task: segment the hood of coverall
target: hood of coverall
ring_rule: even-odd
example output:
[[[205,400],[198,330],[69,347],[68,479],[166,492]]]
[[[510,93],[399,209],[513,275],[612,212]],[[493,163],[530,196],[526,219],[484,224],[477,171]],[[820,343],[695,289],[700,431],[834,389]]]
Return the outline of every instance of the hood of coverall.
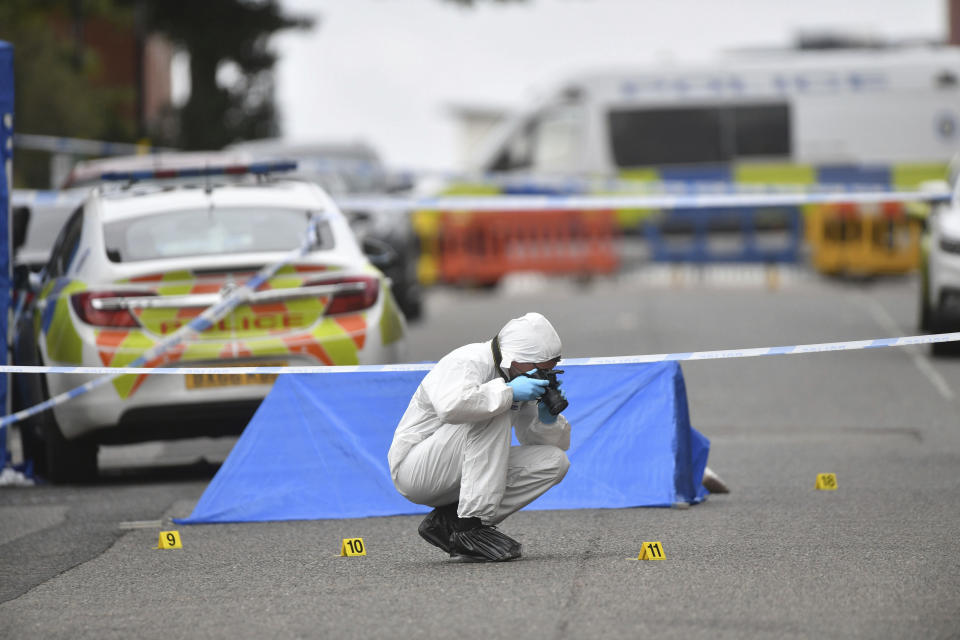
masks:
[[[513,362],[532,363],[537,363],[549,361],[560,356],[562,347],[560,338],[553,326],[542,314],[531,312],[521,317],[510,320],[501,330],[498,335],[503,365],[508,366]]]

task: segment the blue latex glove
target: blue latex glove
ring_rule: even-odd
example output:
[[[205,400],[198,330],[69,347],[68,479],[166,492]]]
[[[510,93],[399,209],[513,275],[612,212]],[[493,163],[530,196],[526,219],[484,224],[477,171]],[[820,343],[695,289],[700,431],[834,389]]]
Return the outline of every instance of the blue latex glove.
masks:
[[[540,421],[546,424],[552,424],[556,422],[559,416],[552,415],[544,402],[540,401],[538,404],[538,415]]]
[[[538,398],[543,395],[546,387],[549,383],[547,380],[543,380],[526,377],[521,375],[508,382],[507,385],[510,386],[513,392],[513,397],[515,401],[528,401]]]

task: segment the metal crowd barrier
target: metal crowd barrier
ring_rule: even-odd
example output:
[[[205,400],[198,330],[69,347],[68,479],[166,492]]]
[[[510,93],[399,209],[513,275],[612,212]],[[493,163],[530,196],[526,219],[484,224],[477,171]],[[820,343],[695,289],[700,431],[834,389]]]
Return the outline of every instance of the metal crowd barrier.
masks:
[[[807,217],[807,242],[810,248],[810,262],[819,272],[831,275],[895,275],[911,271],[919,267],[921,251],[922,220],[908,214],[902,202],[887,202],[876,205],[833,204],[811,207]]]
[[[656,262],[684,262],[697,264],[723,262],[768,263],[796,263],[800,261],[803,236],[802,214],[797,207],[784,207],[773,209],[766,208],[726,209],[677,209],[651,217],[644,223],[644,232],[652,260]],[[776,243],[772,244],[762,238],[761,233],[777,235]],[[681,242],[677,242],[677,235],[682,235]]]

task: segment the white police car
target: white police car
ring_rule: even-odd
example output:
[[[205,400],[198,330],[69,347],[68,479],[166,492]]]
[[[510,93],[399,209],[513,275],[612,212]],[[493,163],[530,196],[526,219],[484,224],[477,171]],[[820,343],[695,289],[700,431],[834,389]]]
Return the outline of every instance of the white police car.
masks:
[[[164,173],[173,170],[212,165],[216,166],[293,161],[297,162],[291,176],[318,183],[335,200],[351,194],[373,194],[410,188],[404,181],[388,172],[374,149],[363,143],[289,143],[275,138],[237,143],[222,151],[182,151],[104,158],[81,161],[74,166],[64,184],[65,189],[97,185],[105,173],[114,172],[152,170]],[[395,256],[389,265],[382,265],[382,269],[390,279],[393,294],[408,321],[420,318],[422,311],[422,288],[418,279],[419,241],[407,214],[374,210],[356,211],[340,207],[360,241],[368,239],[390,246]]]
[[[316,225],[317,239],[303,256],[284,265],[247,300],[198,334],[155,357],[146,366],[257,366],[378,364],[404,360],[407,328],[385,277],[362,250],[338,207],[318,185],[302,181],[268,179],[267,174],[277,167],[261,166],[172,172],[177,184],[158,184],[155,175],[129,174],[127,185],[95,188],[67,221],[55,243],[34,302],[17,326],[14,350],[16,363],[61,366],[124,366],[136,361],[264,267],[289,257],[301,245],[309,225]],[[31,418],[22,427],[25,454],[36,462],[39,472],[54,481],[84,480],[95,476],[98,445],[240,433],[275,379],[265,375],[125,375]],[[95,376],[50,373],[14,376],[13,403],[16,411],[76,387]],[[259,175],[247,184],[218,178],[251,171]],[[194,175],[195,184],[182,184],[185,175]],[[154,182],[136,184],[138,176]]]
[[[933,210],[927,222],[927,232],[924,239],[921,273],[919,326],[921,330],[933,333],[960,331],[960,176],[955,165],[952,178],[952,195],[949,202],[938,204]],[[955,350],[955,343],[934,343],[932,347],[933,354],[942,354]]]

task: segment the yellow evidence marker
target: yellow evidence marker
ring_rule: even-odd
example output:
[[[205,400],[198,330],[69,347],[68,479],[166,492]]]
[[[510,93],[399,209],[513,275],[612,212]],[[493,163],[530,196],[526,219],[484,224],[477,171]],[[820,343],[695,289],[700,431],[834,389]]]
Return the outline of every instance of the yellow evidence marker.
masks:
[[[175,531],[160,531],[159,538],[157,549],[183,549],[179,533],[180,532],[173,530]]]
[[[818,490],[835,490],[838,488],[836,476],[834,473],[821,473],[816,476],[815,489]]]
[[[362,538],[347,538],[342,541],[341,551],[339,555],[342,557],[347,556],[366,556],[366,550]]]
[[[662,560],[666,558],[661,544],[658,540],[653,542],[642,542],[642,551],[638,556],[638,560]]]

